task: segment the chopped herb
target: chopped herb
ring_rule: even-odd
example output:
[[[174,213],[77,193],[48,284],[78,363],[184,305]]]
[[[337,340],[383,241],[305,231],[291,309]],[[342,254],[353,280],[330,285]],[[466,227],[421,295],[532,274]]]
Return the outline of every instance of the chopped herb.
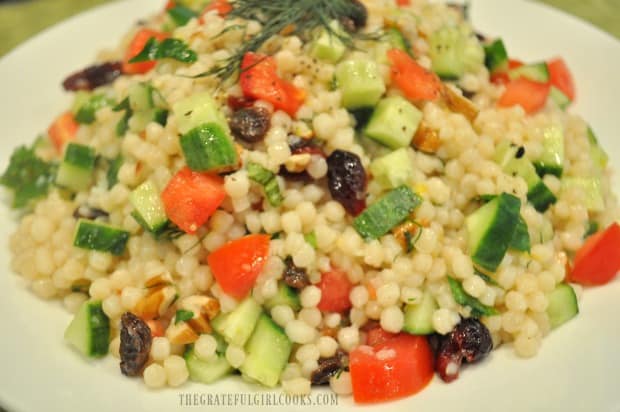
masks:
[[[123,161],[122,157],[120,155],[113,159],[108,160],[108,169],[106,175],[107,182],[109,190],[118,182],[118,173]]]
[[[309,244],[315,249],[319,248],[318,247],[317,242],[316,235],[314,231],[311,232],[304,235],[304,237],[305,241]]]
[[[116,126],[116,135],[120,137],[124,136],[127,131],[129,127],[129,120],[133,114],[130,104],[129,97],[127,97],[114,107],[113,111],[119,112],[120,111],[125,111],[123,116]]]
[[[494,308],[483,304],[478,300],[465,292],[460,282],[453,278],[448,277],[450,288],[455,301],[462,306],[467,306],[471,308],[471,317],[478,318],[484,316],[492,316],[498,314],[497,310]]]
[[[104,107],[109,106],[113,104],[112,100],[106,96],[102,94],[97,94],[91,96],[78,109],[75,115],[75,119],[78,123],[85,124],[89,124],[93,123],[96,119],[96,112],[100,109]]]
[[[162,230],[156,234],[155,237],[158,240],[174,240],[180,237],[186,233],[173,223],[169,221],[164,228],[160,229]]]
[[[168,58],[187,63],[192,63],[197,61],[197,55],[195,51],[191,50],[186,43],[179,39],[171,38],[167,38],[159,42],[154,38],[150,38],[141,52],[129,61],[131,63],[158,60]]]
[[[51,163],[46,162],[38,157],[35,152],[34,146],[29,148],[25,146],[20,146],[15,150],[11,156],[9,166],[0,178],[0,184],[14,191],[14,196],[12,206],[14,208],[22,208],[28,205],[31,201],[45,196],[48,192],[50,186],[54,179],[56,169],[56,165]]]
[[[586,231],[584,235],[584,239],[592,235],[598,231],[599,230],[599,226],[598,222],[591,220],[589,222],[588,220],[588,225]]]
[[[281,232],[276,232],[272,234],[270,239],[273,240],[280,239],[281,237]]]
[[[88,294],[91,282],[91,281],[87,279],[77,279],[71,286],[71,291],[75,293],[81,293]]]
[[[175,324],[177,324],[180,322],[188,321],[194,317],[194,312],[181,309],[177,311],[175,317]]]
[[[474,269],[474,274],[478,276],[484,280],[487,283],[494,286],[499,286],[499,284],[492,278],[488,275],[482,272],[475,268]]]
[[[195,11],[187,7],[181,5],[177,5],[167,11],[168,14],[174,22],[176,26],[183,26],[187,24],[191,19],[196,17],[199,15]]]

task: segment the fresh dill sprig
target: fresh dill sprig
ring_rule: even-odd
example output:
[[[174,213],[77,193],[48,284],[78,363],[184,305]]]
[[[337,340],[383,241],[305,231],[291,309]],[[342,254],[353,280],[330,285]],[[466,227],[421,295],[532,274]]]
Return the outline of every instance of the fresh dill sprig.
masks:
[[[258,21],[263,27],[256,35],[244,40],[242,45],[228,58],[207,72],[196,77],[215,75],[224,80],[234,75],[239,69],[246,53],[258,51],[268,40],[277,35],[284,33],[291,35],[297,35],[306,41],[319,28],[325,29],[332,35],[340,39],[347,47],[354,48],[354,40],[379,40],[380,34],[364,33],[356,31],[345,33],[334,30],[329,24],[334,20],[341,20],[345,19],[354,20],[361,18],[366,19],[366,11],[360,3],[354,0],[234,0],[230,3],[234,9],[227,15],[227,19],[233,19],[238,18]]]

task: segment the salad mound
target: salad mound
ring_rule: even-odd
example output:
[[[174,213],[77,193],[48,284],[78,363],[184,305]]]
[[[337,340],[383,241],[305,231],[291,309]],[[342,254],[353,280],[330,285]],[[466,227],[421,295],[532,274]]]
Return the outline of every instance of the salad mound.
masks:
[[[189,380],[209,385],[236,373],[255,384],[301,395],[322,384],[363,404],[407,397],[424,389],[436,373],[445,383],[457,379],[465,364],[485,361],[496,347],[511,346],[520,358],[534,357],[548,334],[578,315],[582,287],[609,283],[620,269],[618,203],[610,187],[609,159],[589,125],[569,109],[577,94],[568,63],[559,57],[529,63],[517,60],[502,40],[477,33],[468,20],[468,8],[419,0],[171,0],[156,14],[135,24],[115,50],[102,51],[92,65],[68,74],[62,85],[74,101],[32,145],[16,148],[0,181],[13,194],[11,207],[22,210],[18,230],[11,236],[12,267],[40,299],[60,299],[73,315],[63,337],[84,358],[116,356],[122,376],[143,379],[148,388],[177,387]]]

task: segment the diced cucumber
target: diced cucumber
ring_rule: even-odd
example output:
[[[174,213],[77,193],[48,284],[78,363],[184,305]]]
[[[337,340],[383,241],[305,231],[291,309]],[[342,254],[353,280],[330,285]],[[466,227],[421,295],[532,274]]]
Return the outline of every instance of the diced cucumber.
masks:
[[[409,333],[419,335],[427,335],[435,332],[433,325],[433,314],[439,307],[434,298],[429,291],[425,291],[421,298],[420,302],[408,303],[405,308],[404,315],[404,323],[403,330]]]
[[[483,304],[477,299],[466,293],[461,283],[452,277],[448,277],[447,279],[455,302],[462,306],[471,308],[471,317],[478,318],[485,316],[493,316],[498,314],[498,312],[495,308]]]
[[[510,245],[518,225],[521,202],[517,197],[506,193],[502,193],[481,207],[466,218],[466,226],[468,234],[468,245],[473,262],[481,268],[491,272],[495,271],[503,259]]]
[[[110,336],[110,328],[109,319],[103,311],[101,301],[87,301],[82,304],[65,331],[64,336],[65,340],[69,343],[85,356],[92,357],[98,357],[106,355],[108,351]]]
[[[240,370],[245,377],[258,382],[268,387],[275,387],[279,381],[280,376],[288,361],[292,348],[292,343],[282,328],[275,323],[270,317],[262,314],[258,320],[256,327],[245,348],[246,356],[244,363],[241,365]]]
[[[182,5],[177,5],[167,10],[168,15],[177,27],[185,26],[192,18],[196,18],[198,15],[198,13],[191,9]]]
[[[572,102],[568,96],[566,95],[559,89],[554,86],[550,87],[549,97],[560,109],[565,110]]]
[[[208,384],[212,383],[231,373],[234,369],[226,359],[223,350],[222,352],[218,351],[213,357],[205,361],[199,358],[195,353],[193,346],[185,352],[184,356],[189,374],[190,379],[197,382]]]
[[[129,112],[131,115],[131,127],[134,132],[142,132],[150,122],[156,122],[162,125],[166,124],[168,112],[166,102],[157,89],[153,87],[150,83],[138,83],[131,86],[128,91],[129,107]]]
[[[512,80],[522,77],[538,82],[545,83],[549,81],[550,77],[547,65],[544,61],[539,63],[536,63],[524,65],[512,69],[508,71],[508,77]]]
[[[376,239],[386,234],[393,228],[405,220],[421,202],[421,198],[407,186],[401,186],[390,191],[371,205],[355,218],[353,225],[357,232],[366,239]]]
[[[299,296],[296,290],[282,282],[280,282],[276,295],[265,301],[263,305],[269,311],[276,306],[283,305],[288,306],[292,309],[297,312],[301,309],[301,305]]]
[[[546,211],[550,205],[556,202],[557,198],[544,183],[538,175],[534,166],[525,156],[525,151],[523,147],[518,147],[509,143],[508,141],[504,141],[497,146],[495,157],[496,162],[501,166],[505,173],[523,178],[527,184],[528,190],[527,197],[529,202],[534,206],[537,211],[542,212]]]
[[[274,207],[278,207],[282,203],[283,199],[277,179],[276,175],[274,173],[257,163],[249,162],[246,167],[248,173],[248,177],[253,181],[261,185],[262,186],[269,204]]]
[[[384,187],[389,188],[395,188],[402,185],[407,185],[413,182],[414,172],[412,157],[410,151],[411,149],[403,147],[381,157],[376,158],[371,164],[369,169],[372,174],[374,179]]]
[[[508,70],[508,55],[503,42],[501,39],[497,39],[491,43],[484,46],[485,58],[485,64],[489,71],[489,72],[493,73]]]
[[[56,184],[76,192],[88,189],[91,185],[95,166],[96,157],[95,150],[91,147],[75,143],[69,143],[66,148],[64,157],[59,167],[56,178]]]
[[[544,176],[546,174],[552,174],[558,177],[562,176],[563,171],[565,154],[564,145],[564,135],[562,129],[556,125],[552,125],[544,129],[543,144],[543,150],[541,155],[534,163],[537,172],[540,176]]]
[[[422,119],[422,113],[418,109],[405,99],[399,96],[395,96],[382,99],[378,104],[373,113],[369,122],[364,131],[365,135],[393,149],[409,146],[415,134]]]
[[[388,42],[392,48],[400,49],[400,50],[404,51],[411,56],[413,55],[412,47],[410,42],[398,28],[394,27],[391,27],[386,30],[386,34]]]
[[[134,208],[135,216],[140,224],[148,231],[155,234],[159,233],[167,225],[168,220],[160,194],[153,182],[148,180],[132,191],[129,198],[130,202]]]
[[[370,60],[346,60],[338,65],[336,72],[336,79],[342,94],[342,103],[345,108],[352,109],[375,106],[385,92],[386,88],[382,76],[376,63]]]
[[[180,139],[180,144],[189,168],[196,171],[221,173],[233,170],[239,166],[239,158],[233,142],[222,127],[216,123],[206,123],[195,128],[184,134]]]
[[[429,39],[429,56],[432,61],[432,70],[441,77],[447,79],[456,79],[461,77],[465,72],[474,71],[483,65],[485,57],[483,48],[473,33],[464,25],[456,26],[450,25],[446,25],[432,33]]]
[[[554,329],[568,321],[574,317],[579,313],[579,309],[576,295],[574,289],[569,284],[561,283],[548,295],[548,301],[549,303],[546,312],[549,318],[551,328]]]
[[[596,177],[567,177],[562,179],[562,190],[565,191],[577,187],[585,194],[584,204],[589,211],[594,212],[601,212],[605,210],[605,205],[600,178]]]
[[[230,344],[241,347],[244,345],[251,335],[262,312],[261,306],[252,298],[250,297],[241,302],[232,312],[219,314],[212,322],[213,329],[217,332]]]
[[[606,168],[608,161],[608,156],[605,151],[601,147],[595,134],[591,127],[588,127],[588,138],[590,145],[590,156],[596,166],[598,166],[601,170]]]
[[[312,56],[320,60],[332,63],[338,62],[342,57],[346,51],[346,47],[339,36],[345,36],[346,34],[338,21],[334,20],[329,25],[331,31],[323,29],[318,37],[313,43],[311,51]]]
[[[509,247],[511,249],[523,252],[530,252],[531,247],[531,243],[527,225],[525,221],[521,215],[520,217],[512,239],[511,240]]]
[[[115,255],[122,255],[130,235],[128,231],[122,230],[102,223],[80,219],[77,224],[73,245],[79,248],[107,252]]]
[[[100,109],[107,106],[111,106],[115,103],[113,100],[102,94],[96,94],[94,95],[89,95],[80,105],[75,112],[75,119],[78,123],[85,124],[89,124],[93,123],[96,119],[96,112]]]
[[[227,135],[230,135],[228,123],[224,115],[218,107],[218,105],[213,98],[211,92],[201,92],[193,94],[186,98],[179,101],[174,104],[172,110],[177,122],[180,133],[184,134],[197,127],[207,123],[216,123],[225,131]]]

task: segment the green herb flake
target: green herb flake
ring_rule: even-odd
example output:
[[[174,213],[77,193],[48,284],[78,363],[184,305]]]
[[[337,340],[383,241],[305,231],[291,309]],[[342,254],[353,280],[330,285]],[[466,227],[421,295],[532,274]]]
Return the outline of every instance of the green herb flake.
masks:
[[[129,120],[133,114],[130,104],[129,98],[127,97],[114,107],[113,111],[117,112],[124,111],[124,115],[123,116],[116,126],[116,135],[119,137],[123,137],[129,128]]]
[[[8,168],[0,178],[0,184],[8,188],[13,190],[14,194],[12,205],[13,208],[21,208],[25,207],[33,200],[43,197],[48,193],[50,186],[53,182],[56,169],[56,165],[44,161],[37,156],[34,147],[19,146],[11,156]]]
[[[466,293],[460,282],[453,278],[448,277],[448,280],[452,294],[456,303],[463,306],[467,306],[471,308],[471,317],[478,318],[484,316],[491,316],[499,314],[495,308],[483,304],[477,299]]]
[[[179,39],[171,38],[167,38],[159,42],[154,38],[152,37],[147,42],[141,52],[129,61],[131,63],[158,60],[169,58],[186,63],[192,63],[197,61],[197,55],[195,51],[191,50],[185,42]]]
[[[166,11],[170,17],[174,22],[176,26],[183,26],[187,24],[191,19],[196,17],[199,15],[195,11],[187,7],[181,5],[177,5]]]
[[[106,178],[108,186],[108,190],[115,186],[118,182],[118,173],[123,163],[123,158],[119,155],[114,159],[108,160],[108,169],[106,173]]]
[[[314,248],[312,249],[317,249],[318,247],[316,236],[315,232],[313,231],[304,235],[304,240]]]
[[[193,318],[194,316],[194,312],[181,309],[177,311],[175,317],[175,324],[179,324],[178,323],[187,321]]]
[[[277,179],[275,174],[257,163],[249,162],[247,166],[248,177],[253,181],[263,186],[266,197],[271,206],[277,207],[282,203],[283,199],[278,183]]]

